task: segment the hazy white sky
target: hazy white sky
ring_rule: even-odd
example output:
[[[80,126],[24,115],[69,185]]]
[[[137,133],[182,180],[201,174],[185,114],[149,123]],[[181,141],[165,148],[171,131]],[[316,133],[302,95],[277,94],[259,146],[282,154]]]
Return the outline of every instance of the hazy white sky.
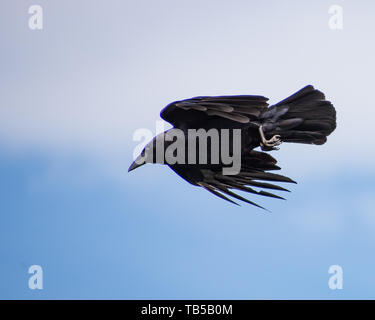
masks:
[[[364,10],[358,3],[342,2],[344,10],[344,30],[331,30],[328,26],[330,1],[292,1],[287,7],[279,1],[169,1],[148,2],[130,1],[88,1],[40,2],[44,10],[44,30],[35,32],[28,28],[28,1],[8,1],[1,20],[2,57],[3,63],[0,78],[0,139],[16,148],[46,148],[51,151],[67,152],[74,150],[102,153],[131,153],[136,143],[132,141],[132,133],[138,128],[146,127],[153,130],[161,108],[171,101],[198,95],[237,94],[260,94],[269,97],[272,104],[308,84],[312,84],[324,92],[337,108],[338,127],[325,146],[319,148],[324,150],[303,146],[282,148],[307,152],[312,164],[322,157],[338,157],[343,162],[349,150],[354,150],[359,165],[373,154],[372,139],[372,104],[375,46],[368,36],[369,29],[374,28],[371,9]],[[280,157],[288,155],[281,149]]]

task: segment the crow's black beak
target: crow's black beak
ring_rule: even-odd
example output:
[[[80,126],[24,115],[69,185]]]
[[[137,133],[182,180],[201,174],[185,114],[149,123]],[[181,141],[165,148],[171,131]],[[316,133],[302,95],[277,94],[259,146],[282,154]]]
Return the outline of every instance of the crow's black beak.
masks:
[[[145,161],[144,160],[140,155],[130,166],[128,170],[128,172],[129,172],[145,164]]]

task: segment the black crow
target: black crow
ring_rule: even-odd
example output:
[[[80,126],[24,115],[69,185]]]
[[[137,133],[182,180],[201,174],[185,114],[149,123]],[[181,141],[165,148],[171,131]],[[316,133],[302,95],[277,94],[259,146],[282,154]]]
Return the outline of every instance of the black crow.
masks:
[[[276,165],[277,161],[272,156],[264,151],[277,150],[277,146],[284,142],[311,144],[320,145],[325,143],[328,135],[336,128],[336,112],[331,102],[327,101],[323,93],[308,85],[284,100],[272,106],[268,106],[268,99],[262,96],[252,95],[220,96],[201,96],[174,102],[165,107],[161,112],[161,118],[175,126],[155,137],[143,150],[141,154],[129,167],[130,171],[146,163],[165,163],[181,177],[190,183],[203,188],[221,198],[236,204],[231,198],[243,201],[264,209],[264,208],[232,191],[233,189],[259,195],[283,199],[279,196],[263,190],[268,189],[290,191],[272,182],[281,182],[296,183],[292,179],[269,171],[281,169]],[[223,136],[207,134],[213,129],[219,131],[230,130],[229,135],[232,139],[226,140],[232,159],[239,159],[240,165],[237,171],[225,171],[229,166],[228,162],[224,162],[224,158],[213,157],[213,152],[216,147],[220,153],[225,146]],[[176,131],[183,134],[182,150],[185,154],[176,156],[176,145],[173,149],[171,161],[166,161],[168,148],[178,140]],[[199,149],[196,143],[188,144],[189,132],[194,129],[197,133],[201,129],[207,142],[202,142],[199,135],[195,136],[194,141],[199,140]],[[203,162],[197,161],[197,154],[206,152]],[[239,148],[235,149],[235,131],[240,142]],[[212,141],[214,137],[219,137],[219,143],[214,145]],[[262,151],[254,151],[259,146]]]

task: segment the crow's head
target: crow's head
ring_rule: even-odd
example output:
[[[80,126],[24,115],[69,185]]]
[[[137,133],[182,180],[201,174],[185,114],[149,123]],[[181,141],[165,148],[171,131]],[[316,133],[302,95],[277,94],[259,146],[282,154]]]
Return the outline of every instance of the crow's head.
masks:
[[[166,132],[163,132],[155,137],[145,146],[140,154],[129,167],[128,172],[129,172],[147,163],[164,163],[164,157],[165,145],[166,143],[165,138]]]

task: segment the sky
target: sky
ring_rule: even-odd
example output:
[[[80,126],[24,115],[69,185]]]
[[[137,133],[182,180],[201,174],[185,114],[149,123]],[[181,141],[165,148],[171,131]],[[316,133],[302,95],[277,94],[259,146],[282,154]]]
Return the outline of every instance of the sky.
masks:
[[[375,26],[373,1],[223,1],[171,0],[151,1],[48,1],[2,0],[0,6],[0,177],[0,299],[375,299],[374,251],[375,247],[375,215],[372,204],[374,194],[373,141],[373,83],[375,46],[371,38]],[[269,209],[270,213],[245,204],[237,207],[185,182],[166,166],[148,165],[127,173],[137,143],[132,134],[141,127],[155,132],[160,110],[171,101],[202,95],[256,94],[269,97],[272,105],[310,83],[326,94],[337,110],[337,128],[324,146],[283,144],[280,150],[271,152],[282,168],[281,172],[297,181],[297,185],[287,186],[292,192],[285,195],[287,200],[248,197]],[[43,8],[43,29],[34,31],[29,28],[29,7],[36,4]],[[30,290],[28,269],[33,265],[40,265],[43,271],[43,289]],[[327,272],[332,265],[340,265],[343,271],[343,289],[332,290],[327,283],[332,275]],[[331,29],[329,7],[339,5],[343,10],[343,29]]]

